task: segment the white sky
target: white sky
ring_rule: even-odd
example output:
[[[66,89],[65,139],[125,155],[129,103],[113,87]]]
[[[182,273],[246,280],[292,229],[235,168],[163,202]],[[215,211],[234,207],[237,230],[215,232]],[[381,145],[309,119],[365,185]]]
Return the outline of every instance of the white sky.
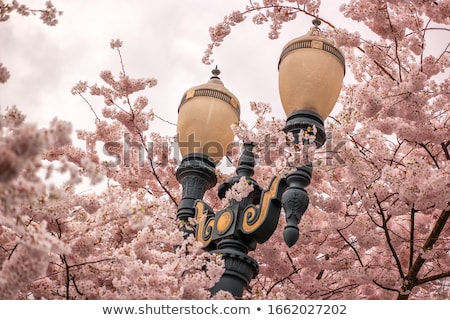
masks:
[[[53,0],[57,9],[64,12],[55,27],[43,25],[38,17],[23,17],[13,13],[9,21],[0,23],[0,61],[9,69],[11,76],[7,83],[0,86],[0,108],[4,109],[10,105],[16,105],[27,114],[28,120],[44,125],[54,117],[72,121],[75,128],[93,128],[94,116],[81,98],[71,95],[70,88],[80,80],[86,80],[91,83],[103,81],[98,77],[100,70],[111,70],[116,76],[120,69],[118,56],[109,46],[110,39],[120,38],[124,43],[122,51],[127,73],[133,77],[156,77],[159,84],[147,93],[151,105],[157,115],[173,122],[177,120],[177,107],[184,92],[191,87],[206,82],[213,67],[202,64],[201,59],[209,41],[208,28],[222,20],[225,15],[236,9],[244,9],[247,0],[186,0],[182,1],[130,0],[125,1],[113,0]],[[249,19],[233,29],[231,34],[224,44],[216,49],[213,57],[221,70],[223,83],[240,99],[243,120],[249,118],[249,101],[261,101],[271,103],[276,117],[284,117],[278,96],[277,77],[277,64],[279,55],[284,44],[291,39],[307,32],[311,25],[311,17],[302,16],[282,28],[280,40],[268,40],[269,25],[256,26]],[[338,5],[342,1],[324,0],[323,2],[335,16],[326,17],[325,11],[321,16],[335,21]],[[175,134],[175,128],[155,119],[155,129],[166,131],[170,134]],[[33,8],[44,8],[45,0],[22,1]],[[98,103],[94,105],[99,112],[103,104]]]

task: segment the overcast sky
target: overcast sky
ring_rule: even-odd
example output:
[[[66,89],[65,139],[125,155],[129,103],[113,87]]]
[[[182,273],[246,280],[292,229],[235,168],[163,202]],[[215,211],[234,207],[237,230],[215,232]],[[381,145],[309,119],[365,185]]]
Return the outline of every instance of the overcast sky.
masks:
[[[111,39],[120,38],[124,43],[122,51],[127,73],[135,77],[156,77],[159,85],[149,91],[147,95],[156,114],[176,123],[178,104],[184,92],[191,87],[206,82],[213,67],[202,64],[201,59],[209,41],[208,27],[222,21],[225,15],[236,9],[244,9],[247,0],[186,0],[182,1],[126,0],[52,0],[57,9],[64,12],[56,26],[50,27],[42,24],[38,17],[23,17],[13,13],[9,21],[0,23],[0,61],[9,69],[11,76],[7,83],[0,86],[0,106],[3,110],[8,106],[14,104],[27,113],[29,120],[44,125],[54,117],[72,121],[75,128],[93,128],[94,117],[80,97],[70,95],[70,88],[80,80],[102,83],[98,76],[101,70],[111,70],[116,76],[120,70],[119,58],[109,45]],[[284,27],[279,40],[268,40],[269,25],[256,26],[249,19],[233,29],[230,37],[215,51],[214,58],[222,72],[221,77],[224,83],[240,100],[243,119],[248,118],[249,101],[261,101],[270,103],[276,115],[283,116],[278,94],[277,79],[277,64],[279,55],[284,44],[294,37],[305,34],[310,29],[311,17],[301,16]],[[336,9],[341,1],[323,0],[328,10],[321,13],[322,17],[335,21],[339,14]],[[34,9],[44,7],[45,0],[22,1]],[[154,127],[175,133],[175,129],[156,119]],[[95,104],[98,111],[102,109],[102,104]]]

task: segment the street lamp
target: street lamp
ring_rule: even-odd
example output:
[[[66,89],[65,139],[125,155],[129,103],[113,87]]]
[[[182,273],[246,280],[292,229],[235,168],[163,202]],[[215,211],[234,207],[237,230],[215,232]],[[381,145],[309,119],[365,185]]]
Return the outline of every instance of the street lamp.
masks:
[[[225,263],[225,271],[218,283],[210,290],[214,293],[224,289],[237,297],[241,297],[244,289],[258,273],[258,263],[248,255],[249,251],[255,250],[257,243],[263,243],[271,237],[277,226],[280,213],[283,207],[286,218],[286,224],[284,232],[284,239],[289,248],[295,244],[299,236],[298,224],[309,203],[309,199],[305,189],[310,183],[313,168],[310,164],[299,167],[284,177],[274,177],[266,190],[262,190],[256,181],[251,178],[254,172],[255,161],[252,143],[244,143],[243,150],[236,169],[236,176],[219,186],[218,195],[222,199],[228,190],[243,177],[254,187],[248,196],[240,201],[233,200],[229,206],[216,212],[202,200],[206,191],[216,185],[215,165],[224,156],[234,137],[230,126],[239,121],[240,106],[235,96],[226,88],[218,77],[220,73],[216,67],[210,80],[205,84],[192,88],[185,93],[180,104],[178,122],[178,142],[183,159],[177,171],[176,176],[183,189],[182,199],[179,204],[177,216],[183,225],[193,218],[196,223],[194,229],[195,238],[202,243],[205,249],[221,254]],[[314,26],[307,35],[295,39],[286,44],[282,51],[279,62],[279,88],[282,104],[287,117],[285,131],[293,134],[296,143],[307,143],[298,139],[301,131],[308,133],[316,132],[315,144],[319,147],[325,143],[326,137],[323,121],[333,109],[341,89],[345,68],[344,55],[330,41],[323,37],[319,28],[320,20],[313,19]]]

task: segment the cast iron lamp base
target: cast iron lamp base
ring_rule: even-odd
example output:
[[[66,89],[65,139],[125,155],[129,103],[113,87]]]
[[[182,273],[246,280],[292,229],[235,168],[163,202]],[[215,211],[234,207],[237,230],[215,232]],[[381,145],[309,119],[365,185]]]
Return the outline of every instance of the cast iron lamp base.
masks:
[[[194,232],[196,240],[202,243],[205,249],[221,255],[225,263],[225,271],[218,283],[211,289],[212,294],[222,290],[229,292],[235,297],[242,297],[244,289],[248,287],[250,282],[259,272],[258,263],[248,255],[249,251],[255,250],[258,243],[263,243],[269,239],[275,231],[278,224],[281,208],[285,210],[286,224],[283,234],[287,246],[291,247],[296,243],[299,237],[299,230],[298,225],[310,202],[305,188],[310,184],[312,173],[312,165],[297,167],[295,171],[282,178],[274,177],[266,190],[262,190],[256,181],[252,177],[255,163],[253,151],[254,144],[244,144],[244,148],[236,170],[237,175],[219,187],[219,197],[223,198],[228,190],[243,177],[254,187],[253,191],[245,198],[240,201],[232,200],[229,206],[215,213],[202,199],[206,190],[213,187],[217,181],[215,174],[215,165],[211,158],[200,154],[192,154],[185,157],[177,171],[177,178],[183,186],[183,197],[179,205],[177,216],[182,221],[186,222],[193,217],[196,223]],[[299,132],[302,130],[311,135],[316,127],[316,135],[315,144],[319,147],[325,143],[326,138],[323,121],[317,113],[309,111],[297,111],[289,116],[286,123],[285,132],[292,132],[296,143],[308,143],[309,139],[299,140]]]

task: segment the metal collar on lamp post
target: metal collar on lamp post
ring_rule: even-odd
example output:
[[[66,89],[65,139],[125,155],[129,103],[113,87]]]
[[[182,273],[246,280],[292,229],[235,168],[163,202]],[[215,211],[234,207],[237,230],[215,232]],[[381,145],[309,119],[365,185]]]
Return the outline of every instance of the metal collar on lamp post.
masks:
[[[177,171],[176,176],[183,188],[182,200],[179,205],[177,216],[181,221],[186,222],[195,215],[194,202],[198,199],[202,199],[205,192],[216,184],[215,164],[222,159],[234,138],[231,125],[239,121],[240,113],[239,101],[223,84],[219,77],[220,72],[217,68],[212,71],[213,75],[207,83],[192,88],[186,91],[182,98],[178,111],[178,117],[177,132],[179,148],[183,159]]]
[[[210,290],[214,293],[224,289],[237,297],[241,297],[245,288],[258,273],[258,263],[248,255],[249,251],[255,250],[258,243],[263,243],[270,238],[276,229],[282,207],[286,217],[286,224],[284,232],[284,239],[289,248],[295,244],[299,236],[298,224],[309,203],[306,187],[310,184],[312,173],[312,165],[308,164],[297,168],[285,177],[274,177],[266,190],[262,190],[256,181],[252,178],[255,164],[253,151],[254,145],[246,142],[236,170],[236,176],[219,186],[219,197],[223,198],[228,190],[243,177],[255,188],[247,197],[239,201],[234,200],[225,208],[216,212],[202,200],[205,192],[216,184],[215,165],[224,155],[234,138],[230,125],[238,122],[240,109],[238,100],[223,84],[218,76],[220,73],[217,68],[213,70],[213,76],[207,83],[189,90],[184,94],[179,108],[178,133],[179,144],[183,159],[177,171],[177,178],[184,189],[177,213],[178,218],[186,224],[191,217],[195,220],[194,232],[195,238],[202,243],[205,249],[219,253],[225,261],[225,272],[217,284]],[[284,47],[278,64],[280,97],[287,117],[285,132],[293,133],[296,143],[307,143],[308,139],[299,141],[299,134],[302,130],[307,133],[316,132],[315,144],[319,147],[325,143],[326,138],[324,126],[324,120],[332,110],[337,100],[342,84],[345,68],[344,55],[329,41],[323,37],[318,27],[320,20],[314,19],[314,26],[308,34],[291,41]]]

